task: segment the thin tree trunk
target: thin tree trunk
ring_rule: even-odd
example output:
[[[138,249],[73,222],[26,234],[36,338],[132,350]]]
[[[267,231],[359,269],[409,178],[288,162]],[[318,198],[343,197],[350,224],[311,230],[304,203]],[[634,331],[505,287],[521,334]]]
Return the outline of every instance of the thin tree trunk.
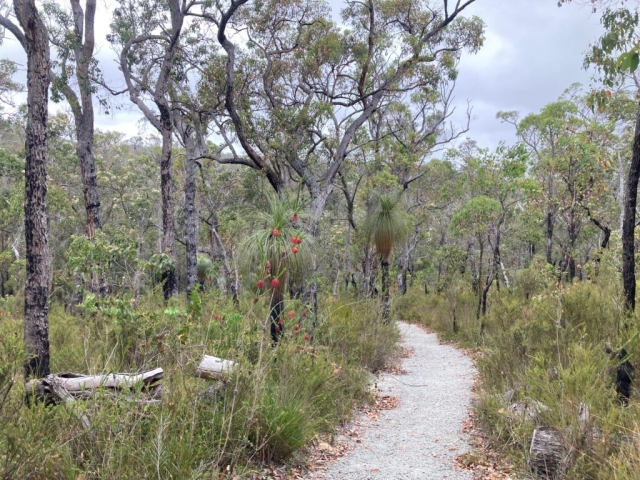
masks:
[[[621,239],[623,235],[624,222],[625,208],[625,198],[626,194],[624,168],[624,164],[621,156],[619,151],[617,152],[618,162],[618,176],[619,182],[618,203],[620,211],[619,224],[619,230]]]
[[[49,226],[46,212],[47,176],[47,141],[48,91],[50,80],[50,55],[47,31],[33,0],[14,0],[15,14],[24,32],[27,57],[27,83],[28,89],[27,106],[25,185],[25,200],[26,278],[24,311],[25,315],[25,348],[27,357],[24,366],[26,378],[32,376],[43,377],[50,373],[50,362],[48,328],[48,302],[50,266],[48,240]]]
[[[382,316],[384,324],[390,324],[390,308],[389,277],[389,262],[381,259],[382,281],[382,294],[383,312]]]
[[[484,243],[481,239],[479,242],[480,252],[479,256],[478,277],[478,284],[477,288],[478,300],[478,305],[476,315],[476,319],[479,320],[481,312],[482,304],[482,296],[483,292],[480,283],[482,282],[482,278],[484,247]],[[481,322],[481,333],[484,327],[483,322]]]
[[[549,265],[553,263],[552,255],[553,245],[553,233],[554,229],[555,217],[554,210],[555,208],[551,200],[555,192],[553,178],[549,173],[548,188],[549,202],[547,206],[546,223],[546,260]]]
[[[634,135],[632,160],[628,174],[626,188],[626,197],[624,213],[622,243],[623,243],[622,269],[625,300],[625,310],[632,313],[635,309],[636,286],[635,267],[635,219],[637,200],[638,183],[640,176],[640,102],[636,115],[636,122]]]
[[[186,289],[187,297],[190,298],[192,292],[198,282],[197,274],[198,228],[198,214],[195,203],[196,195],[196,168],[198,159],[203,156],[197,140],[191,132],[183,130],[182,135],[186,150],[186,161],[185,184],[184,188],[185,202],[184,206],[185,226],[186,261],[187,271],[187,285]]]
[[[172,129],[170,112],[168,108],[160,108],[161,116],[162,129],[161,133],[162,137],[162,149],[160,161],[161,179],[162,217],[163,236],[162,237],[162,252],[168,256],[170,261],[170,265],[162,274],[164,298],[168,300],[177,293],[177,285],[175,273],[175,256],[174,252],[175,226],[173,199],[172,158]]]
[[[270,304],[270,332],[273,345],[276,346],[284,332],[284,323],[282,317],[284,306],[284,299],[283,294],[284,286],[284,282],[282,282],[277,288],[272,290],[272,294]]]

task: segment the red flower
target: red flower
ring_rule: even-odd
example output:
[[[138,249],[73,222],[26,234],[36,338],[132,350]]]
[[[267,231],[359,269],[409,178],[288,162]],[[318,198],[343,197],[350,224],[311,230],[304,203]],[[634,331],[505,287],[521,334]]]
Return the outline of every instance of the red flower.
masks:
[[[290,241],[292,242],[290,243],[297,244],[297,237],[293,236],[294,237],[291,237]]]
[[[292,310],[288,313],[288,317],[292,319],[296,317],[296,312],[293,310]]]
[[[310,341],[310,335],[305,335],[304,339],[306,340],[304,341]]]
[[[298,252],[298,248],[294,246],[291,250],[293,254],[297,254]]]
[[[307,312],[305,311],[302,312],[302,317],[306,317],[307,316]]]
[[[291,217],[291,221],[293,222],[297,222],[299,219],[298,215],[295,212]]]
[[[276,278],[275,278],[271,280],[270,284],[272,289],[276,289],[279,285],[279,280]]]
[[[218,321],[220,319],[220,315],[216,314],[214,316],[214,320]]]
[[[275,326],[275,331],[278,332],[280,331],[280,326],[278,325]]]
[[[257,283],[257,287],[261,289],[264,288],[265,284],[263,280],[259,280]]]
[[[300,327],[299,325],[295,325],[294,328],[294,333],[297,335],[299,333]]]
[[[277,237],[280,235],[280,231],[277,229],[273,229],[272,232],[272,236]]]

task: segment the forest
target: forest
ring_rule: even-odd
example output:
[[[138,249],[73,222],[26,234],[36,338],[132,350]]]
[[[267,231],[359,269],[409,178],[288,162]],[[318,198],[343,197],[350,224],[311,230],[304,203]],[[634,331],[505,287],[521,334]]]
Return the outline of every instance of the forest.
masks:
[[[587,4],[601,20],[603,35],[584,47],[584,65],[594,76],[590,85],[567,84],[565,92],[535,112],[495,112],[515,137],[489,149],[473,139],[473,111],[455,117],[455,90],[461,58],[480,52],[488,32],[484,20],[468,12],[481,0],[344,0],[337,21],[327,0],[115,0],[107,18],[96,18],[97,0],[0,0],[0,477],[4,479],[259,478],[266,465],[299,466],[305,446],[333,435],[352,416],[355,407],[372,401],[371,376],[388,368],[399,353],[399,321],[420,324],[438,333],[441,340],[469,349],[478,370],[472,412],[492,452],[471,451],[458,461],[472,463],[494,454],[510,466],[513,478],[634,479],[640,470],[640,402],[633,380],[640,344],[636,307],[637,195],[640,172],[640,4],[622,0],[546,0],[564,10]],[[118,115],[127,109],[140,115],[149,135],[96,128],[96,112]],[[117,57],[119,81],[114,83],[97,57],[98,30],[109,24],[106,41]],[[536,465],[529,445],[543,431],[553,439],[557,464]],[[24,49],[24,64],[5,59],[1,47],[12,41]],[[26,83],[15,79],[25,69]]]

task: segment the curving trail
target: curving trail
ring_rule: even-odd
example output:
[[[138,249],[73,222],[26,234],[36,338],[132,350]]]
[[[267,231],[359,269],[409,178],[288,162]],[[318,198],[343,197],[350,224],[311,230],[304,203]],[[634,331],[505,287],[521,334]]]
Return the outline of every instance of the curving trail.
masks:
[[[378,388],[380,396],[391,396],[399,399],[400,405],[395,409],[384,411],[375,422],[363,421],[364,428],[359,441],[349,453],[329,465],[321,478],[325,480],[407,480],[472,479],[470,473],[454,469],[454,459],[469,449],[461,430],[470,407],[471,391],[475,370],[471,360],[460,351],[451,346],[439,344],[437,337],[414,325],[398,323],[403,335],[403,346],[415,352],[401,362],[406,374],[398,375],[383,373],[378,380]]]

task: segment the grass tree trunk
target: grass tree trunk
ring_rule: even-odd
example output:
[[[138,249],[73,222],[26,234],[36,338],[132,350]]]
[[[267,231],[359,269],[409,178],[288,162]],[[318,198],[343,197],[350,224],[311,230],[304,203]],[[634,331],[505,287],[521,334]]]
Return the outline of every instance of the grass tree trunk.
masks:
[[[389,260],[381,260],[382,282],[382,301],[383,307],[382,312],[383,324],[390,324],[390,295],[389,288],[390,290],[389,271]]]
[[[635,310],[636,285],[635,270],[635,227],[638,183],[640,176],[640,102],[636,115],[636,121],[633,145],[633,151],[632,160],[627,178],[626,189],[626,199],[624,207],[624,213],[622,233],[623,254],[622,259],[622,265],[623,283],[625,299],[625,310],[630,313]]]
[[[25,347],[27,358],[25,362],[25,375],[42,377],[50,373],[49,339],[48,334],[48,298],[50,269],[48,239],[49,226],[46,211],[47,143],[48,95],[50,79],[50,57],[47,31],[33,0],[13,0],[16,16],[24,32],[24,44],[27,55],[27,70],[28,104],[26,133],[25,196],[24,208],[25,214],[26,261],[25,312]]]
[[[270,332],[273,345],[277,345],[284,332],[284,323],[282,317],[284,309],[284,302],[283,287],[284,281],[281,285],[273,290],[270,302]]]

